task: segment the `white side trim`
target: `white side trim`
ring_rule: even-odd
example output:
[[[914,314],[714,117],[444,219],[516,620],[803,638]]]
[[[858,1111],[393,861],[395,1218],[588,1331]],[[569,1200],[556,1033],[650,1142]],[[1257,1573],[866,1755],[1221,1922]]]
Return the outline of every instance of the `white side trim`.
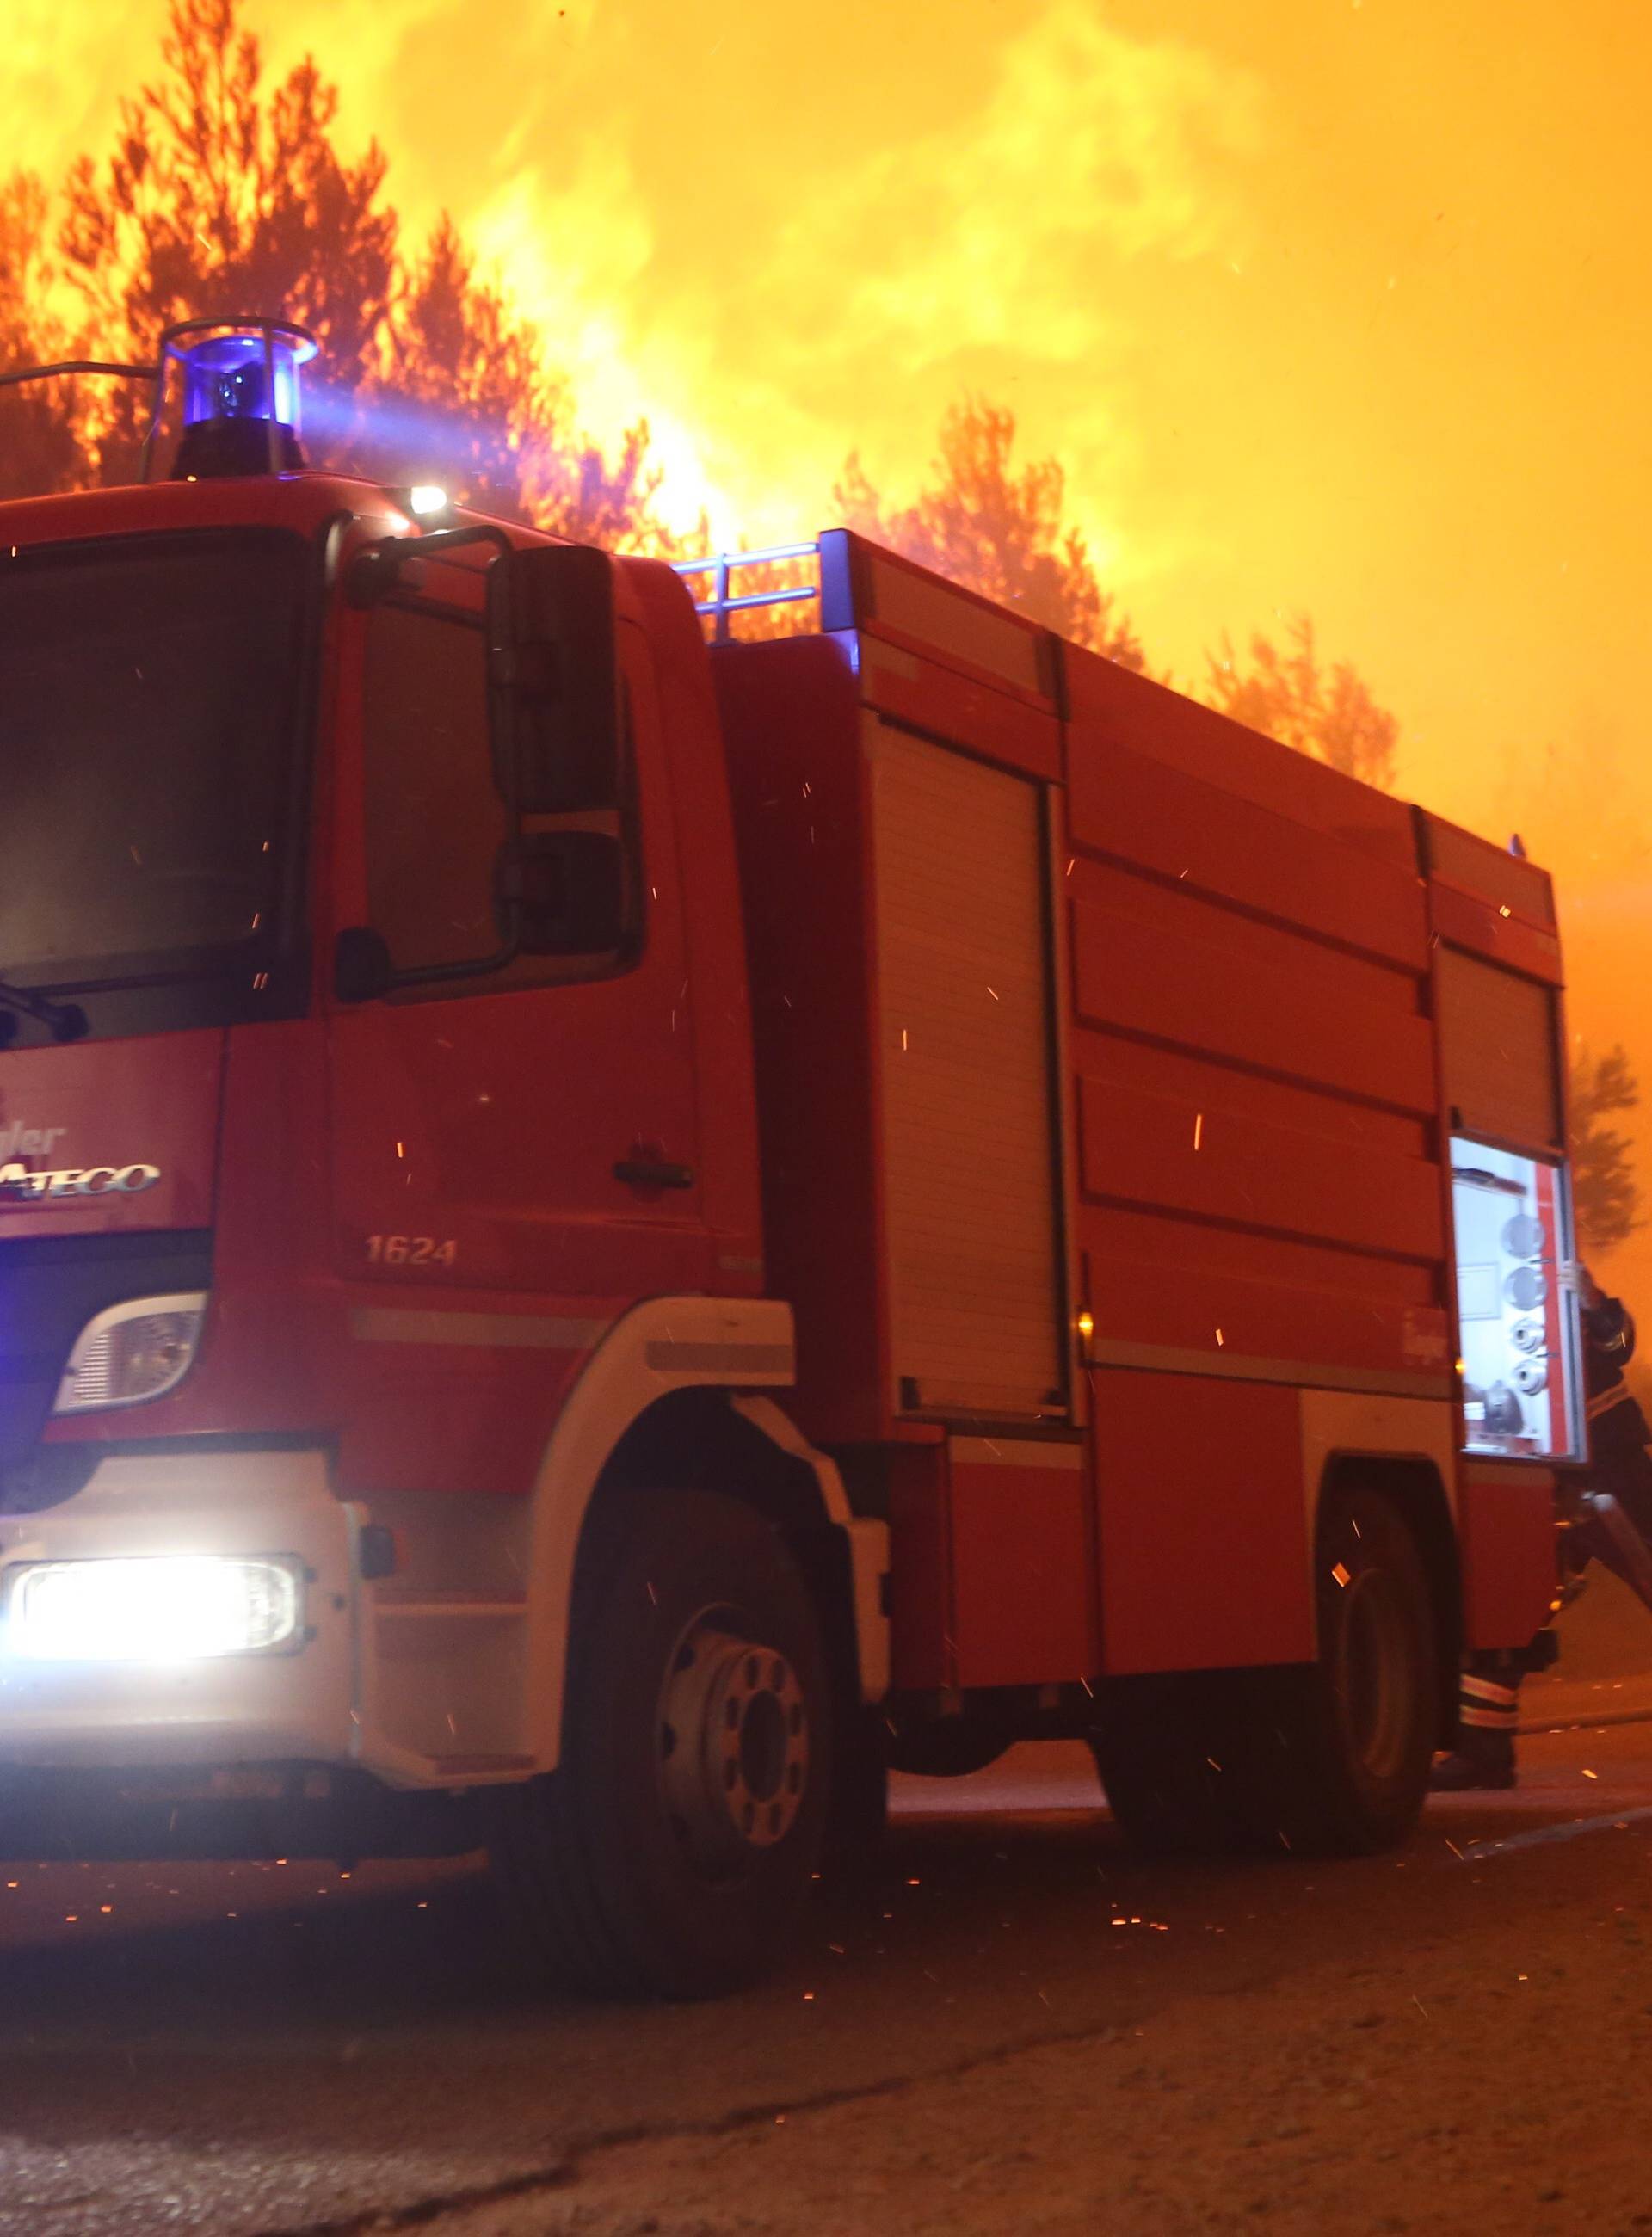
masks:
[[[523,1671],[525,1751],[537,1770],[553,1769],[558,1759],[574,1561],[589,1502],[603,1468],[627,1429],[657,1400],[684,1388],[785,1387],[794,1380],[791,1307],[778,1301],[685,1297],[657,1298],[637,1306],[617,1323],[586,1363],[552,1430],[532,1495],[528,1542],[527,1621]]]
[[[730,1402],[732,1409],[760,1431],[776,1448],[808,1466],[816,1476],[829,1520],[847,1528],[852,1521],[852,1513],[836,1463],[809,1444],[795,1424],[772,1400],[737,1396]]]
[[[1426,1460],[1437,1467],[1448,1504],[1455,1518],[1457,1455],[1450,1401],[1304,1389],[1299,1399],[1304,1484],[1311,1527],[1326,1463],[1334,1454]]]
[[[884,1587],[889,1567],[889,1530],[886,1521],[852,1515],[836,1463],[807,1442],[793,1422],[770,1399],[735,1398],[731,1406],[780,1449],[807,1465],[815,1475],[823,1506],[830,1520],[847,1532],[852,1567],[856,1655],[862,1700],[868,1705],[883,1699],[889,1682],[889,1643]]]

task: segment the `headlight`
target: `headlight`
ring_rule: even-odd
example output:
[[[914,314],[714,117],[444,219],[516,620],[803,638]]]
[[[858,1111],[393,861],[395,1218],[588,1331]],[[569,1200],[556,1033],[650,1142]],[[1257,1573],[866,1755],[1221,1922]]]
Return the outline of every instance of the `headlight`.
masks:
[[[178,1384],[194,1360],[208,1304],[207,1293],[183,1293],[125,1301],[98,1314],[83,1328],[71,1351],[55,1402],[54,1413],[60,1415],[125,1405],[161,1396]]]
[[[12,1656],[32,1660],[164,1662],[271,1651],[295,1640],[301,1622],[300,1565],[283,1559],[191,1556],[83,1560],[20,1566],[10,1573],[5,1646]]]

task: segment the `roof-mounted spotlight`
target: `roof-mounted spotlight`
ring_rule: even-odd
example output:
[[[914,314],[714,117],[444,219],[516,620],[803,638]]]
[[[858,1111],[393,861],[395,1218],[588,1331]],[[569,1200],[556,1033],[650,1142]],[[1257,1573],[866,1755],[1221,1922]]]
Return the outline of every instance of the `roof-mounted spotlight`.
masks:
[[[301,406],[299,368],[316,354],[318,345],[307,330],[289,322],[251,320],[195,320],[169,328],[162,340],[156,389],[163,390],[169,362],[177,361],[183,374],[183,427],[172,471],[174,478],[188,479],[298,472],[306,465],[299,440]]]

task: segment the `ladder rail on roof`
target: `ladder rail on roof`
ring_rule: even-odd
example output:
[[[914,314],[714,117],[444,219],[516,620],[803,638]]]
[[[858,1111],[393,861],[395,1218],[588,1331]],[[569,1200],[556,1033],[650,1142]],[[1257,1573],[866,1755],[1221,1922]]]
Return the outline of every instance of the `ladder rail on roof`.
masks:
[[[713,617],[712,642],[720,643],[733,641],[730,617],[737,612],[822,597],[818,573],[819,544],[812,541],[746,551],[719,552],[700,560],[671,562],[674,571],[685,578],[710,575],[712,579],[710,597],[696,600],[696,613]],[[816,579],[812,583],[730,594],[730,580],[736,571],[783,563],[803,558],[816,560]]]

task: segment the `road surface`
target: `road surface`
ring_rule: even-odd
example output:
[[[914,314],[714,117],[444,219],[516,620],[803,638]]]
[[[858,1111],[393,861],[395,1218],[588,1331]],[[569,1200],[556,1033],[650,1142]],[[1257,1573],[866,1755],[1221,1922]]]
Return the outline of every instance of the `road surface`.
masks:
[[[608,2237],[1106,2231],[1113,2237],[1223,2230],[1460,2232],[1481,2223],[1531,2233],[1652,2229],[1642,2066],[1652,2051],[1652,1722],[1596,1723],[1650,1705],[1602,1681],[1582,1703],[1589,1725],[1525,1742],[1523,1783],[1514,1794],[1439,1800],[1402,1855],[1349,1864],[1138,1865],[1119,1850],[1081,1750],[1021,1750],[977,1780],[903,1783],[895,1830],[874,1884],[820,1895],[796,1959],[764,1989],[712,2007],[610,2008],[535,1996],[516,1979],[473,1868],[282,1866],[11,1867],[0,1875],[0,2237],[433,2229],[441,2237]]]

